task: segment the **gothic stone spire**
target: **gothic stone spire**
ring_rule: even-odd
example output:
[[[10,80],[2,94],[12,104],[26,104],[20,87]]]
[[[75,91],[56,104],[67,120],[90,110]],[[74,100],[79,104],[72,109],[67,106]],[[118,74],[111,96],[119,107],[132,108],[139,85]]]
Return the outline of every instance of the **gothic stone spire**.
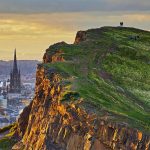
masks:
[[[13,69],[10,73],[10,86],[9,93],[20,93],[21,91],[21,81],[20,70],[18,70],[17,61],[16,53],[16,49],[15,48],[14,54]]]
[[[16,48],[14,52],[14,56],[13,69],[13,73],[18,73],[17,61],[16,52]]]

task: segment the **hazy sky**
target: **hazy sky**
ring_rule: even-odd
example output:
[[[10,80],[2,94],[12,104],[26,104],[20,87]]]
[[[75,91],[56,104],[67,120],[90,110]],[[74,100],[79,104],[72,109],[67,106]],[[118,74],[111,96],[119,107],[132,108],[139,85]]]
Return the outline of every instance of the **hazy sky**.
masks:
[[[73,43],[75,35],[78,30],[84,30],[90,28],[105,26],[118,26],[120,21],[124,21],[125,26],[131,26],[144,29],[146,30],[150,30],[150,0],[0,0],[0,59],[7,60],[12,59],[13,55],[13,49],[17,48],[18,59],[37,59],[41,60],[44,52],[47,47],[52,44],[63,40],[69,43]]]

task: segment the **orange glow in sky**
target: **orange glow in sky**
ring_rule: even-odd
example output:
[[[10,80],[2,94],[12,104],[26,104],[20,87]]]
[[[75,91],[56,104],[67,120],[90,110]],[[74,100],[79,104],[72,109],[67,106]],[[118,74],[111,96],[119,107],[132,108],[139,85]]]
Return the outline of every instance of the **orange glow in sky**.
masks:
[[[45,50],[52,44],[57,42],[64,41],[68,43],[73,43],[74,41],[75,35],[78,30],[86,30],[84,29],[99,27],[107,25],[110,26],[118,26],[119,22],[123,20],[127,26],[132,26],[149,30],[149,26],[150,14],[148,13],[138,14],[140,13],[129,13],[120,15],[118,12],[112,15],[105,13],[94,12],[90,13],[53,13],[21,14],[0,13],[0,60],[8,60],[12,59],[14,49],[16,48],[17,50],[18,59],[34,59],[41,60]]]

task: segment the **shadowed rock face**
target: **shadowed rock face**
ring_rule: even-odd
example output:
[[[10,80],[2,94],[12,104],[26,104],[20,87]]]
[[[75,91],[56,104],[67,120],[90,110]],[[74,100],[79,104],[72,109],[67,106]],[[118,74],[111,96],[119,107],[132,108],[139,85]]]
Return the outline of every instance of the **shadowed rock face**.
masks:
[[[83,106],[84,101],[80,100],[77,100],[69,102],[65,102],[61,101],[64,93],[66,89],[61,85],[63,79],[59,73],[54,69],[45,68],[40,64],[37,69],[36,78],[36,86],[35,97],[29,106],[25,108],[18,121],[18,127],[15,136],[20,140],[12,149],[22,150],[20,149],[29,150],[31,149],[36,150],[107,150],[111,149],[120,150],[149,150],[150,146],[150,137],[135,129],[132,129],[122,125],[115,123],[113,123],[105,119],[100,118],[97,114],[92,113],[86,110]],[[57,53],[50,53],[46,52],[43,59],[43,63],[49,63],[65,61],[61,54],[63,53],[59,48],[59,44],[66,44],[64,43],[58,43],[58,50],[54,51]],[[75,43],[85,40],[86,34],[78,31],[77,36]]]
[[[74,44],[80,44],[78,43],[82,42],[86,40],[86,32],[84,31],[78,31],[76,35],[75,41]]]
[[[29,119],[29,116],[31,109],[33,101],[28,105],[28,106],[24,108],[23,112],[20,114],[20,118],[18,120],[18,126],[17,130],[15,134],[17,137],[22,138],[25,133],[28,123]]]

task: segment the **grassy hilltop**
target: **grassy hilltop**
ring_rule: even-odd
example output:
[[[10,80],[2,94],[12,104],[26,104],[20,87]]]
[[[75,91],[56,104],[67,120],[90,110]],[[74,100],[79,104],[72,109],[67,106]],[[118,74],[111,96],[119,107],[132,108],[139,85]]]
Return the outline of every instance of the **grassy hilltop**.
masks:
[[[132,28],[110,27],[104,27],[96,29],[91,29],[84,32],[85,36],[84,40],[75,44],[69,44],[63,43],[59,44],[55,44],[49,47],[46,54],[52,55],[58,50],[62,50],[65,61],[63,62],[57,62],[46,64],[42,64],[47,68],[55,68],[63,77],[62,84],[66,87],[66,91],[64,94],[63,102],[64,100],[65,102],[78,99],[82,97],[84,100],[84,107],[97,113],[101,116],[105,116],[109,119],[113,121],[122,123],[127,124],[132,127],[135,127],[144,131],[150,131],[150,32]]]
[[[104,27],[97,29],[93,29],[81,32],[76,38],[75,44],[67,44],[63,42],[52,45],[47,49],[46,54],[51,56],[55,55],[60,50],[64,61],[58,62],[46,63],[40,64],[48,69],[57,71],[62,76],[62,85],[64,88],[62,102],[66,103],[74,101],[79,99],[83,99],[82,107],[91,112],[97,113],[100,117],[129,126],[130,127],[136,128],[149,134],[150,132],[150,32],[132,28],[108,27]],[[16,129],[16,123],[0,130],[1,137],[0,138],[0,149],[9,150],[17,141],[11,137]]]

